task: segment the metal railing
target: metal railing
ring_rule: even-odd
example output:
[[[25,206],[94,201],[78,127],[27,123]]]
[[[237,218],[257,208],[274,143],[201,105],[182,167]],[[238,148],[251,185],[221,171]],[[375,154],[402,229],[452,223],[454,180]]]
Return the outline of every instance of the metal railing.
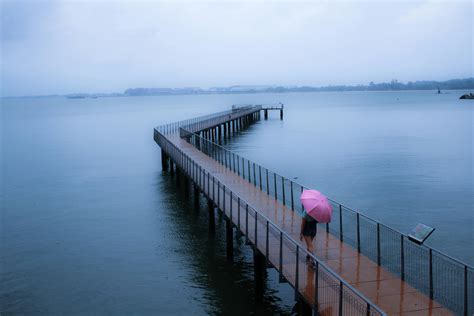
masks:
[[[194,133],[220,125],[233,120],[238,119],[247,115],[257,112],[261,110],[261,105],[257,105],[253,106],[234,107],[232,111],[219,112],[221,113],[217,116],[203,119],[199,121],[191,122],[187,124],[183,124],[179,129],[180,135],[182,138],[191,136]]]
[[[385,315],[385,313],[362,294],[351,286],[311,253],[302,247],[290,236],[277,225],[242,198],[227,187],[166,138],[163,134],[156,129],[154,136],[155,140],[160,146],[173,160],[181,170],[194,180],[204,193],[214,201],[225,214],[237,224],[237,228],[244,232],[247,240],[260,250],[279,272],[281,277],[286,279],[294,287],[295,295],[311,290],[315,294],[313,298],[303,297],[317,311],[325,307],[332,308],[333,312],[339,315]],[[305,258],[308,254],[317,264],[311,268]],[[270,245],[274,245],[277,240],[278,252],[270,252]],[[311,271],[312,275],[308,278],[309,273],[305,274],[299,272],[304,270]]]
[[[230,114],[230,119],[234,119],[242,116],[244,111],[248,111],[250,109],[248,105],[235,105],[232,109],[198,117],[184,120],[163,125],[156,127],[155,129],[164,135],[178,132],[181,127],[186,127],[186,130],[192,130],[197,129],[194,131],[205,129],[205,124],[212,122],[215,118],[220,118],[224,120],[225,118],[229,119]],[[250,106],[256,111],[260,110],[262,105],[256,106]]]
[[[459,315],[474,315],[474,268],[437,250],[425,245],[419,245],[411,241],[408,236],[369,217],[359,212],[349,208],[329,198],[333,208],[333,221],[329,224],[318,224],[361,253],[374,261],[455,313]],[[303,207],[300,202],[299,197],[302,191],[309,188],[278,174],[196,134],[196,130],[190,131],[182,129],[188,142],[223,165],[293,210],[302,211]]]

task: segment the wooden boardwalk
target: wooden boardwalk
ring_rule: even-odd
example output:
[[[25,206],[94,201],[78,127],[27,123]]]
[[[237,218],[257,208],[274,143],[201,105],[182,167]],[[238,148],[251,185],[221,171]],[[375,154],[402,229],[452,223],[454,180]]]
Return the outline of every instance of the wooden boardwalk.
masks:
[[[181,137],[178,132],[164,134],[157,142],[176,164],[177,168],[198,186],[202,191],[231,221],[265,258],[269,264],[277,269],[282,277],[294,287],[297,294],[321,315],[354,315],[381,314],[373,306],[372,309],[350,290],[340,291],[340,281],[330,273],[323,273],[322,267],[314,268],[306,261],[305,246],[299,239],[301,217],[297,213],[223,165],[198,149]],[[321,227],[315,239],[315,256],[323,263],[384,312],[389,315],[452,315],[451,312],[376,263]],[[288,235],[283,236],[279,230],[269,224],[269,220]],[[258,211],[257,220],[253,210]],[[291,243],[287,236],[291,237]]]

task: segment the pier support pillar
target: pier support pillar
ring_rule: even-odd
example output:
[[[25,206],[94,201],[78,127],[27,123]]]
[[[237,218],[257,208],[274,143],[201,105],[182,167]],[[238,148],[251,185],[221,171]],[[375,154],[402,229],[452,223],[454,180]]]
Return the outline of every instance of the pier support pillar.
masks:
[[[280,119],[283,120],[283,109],[280,109]]]
[[[161,155],[162,169],[163,171],[167,171],[168,169],[168,155],[163,151],[165,150],[161,150]]]
[[[209,224],[209,231],[212,233],[216,232],[215,231],[215,210],[214,205],[211,199],[208,199],[208,206]]]
[[[181,174],[180,169],[176,164],[176,183],[177,187],[180,187],[180,176]]]
[[[184,177],[185,177],[184,181],[185,189],[185,196],[188,197],[190,196],[190,181],[189,177],[185,175]]]
[[[230,261],[232,261],[233,257],[233,232],[232,223],[230,219],[228,218],[226,218],[226,251],[227,259]]]
[[[267,120],[268,118],[268,111],[266,108],[264,111],[264,119]]]
[[[170,171],[170,175],[173,176],[174,176],[174,164],[173,160],[170,159],[170,165],[169,163]]]
[[[199,196],[200,194],[198,185],[194,182],[193,185],[194,206],[195,210],[199,210]]]
[[[266,262],[265,257],[259,250],[254,247],[253,253],[254,263],[254,280],[255,294],[255,298],[257,302],[261,302],[263,299],[264,290],[265,286],[266,268]]]

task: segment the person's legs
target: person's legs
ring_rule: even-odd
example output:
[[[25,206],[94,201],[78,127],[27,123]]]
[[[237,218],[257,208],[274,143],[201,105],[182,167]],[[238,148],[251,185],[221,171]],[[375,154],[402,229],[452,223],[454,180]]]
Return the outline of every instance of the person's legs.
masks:
[[[313,253],[313,248],[312,237],[310,236],[303,236],[306,244],[307,250],[312,253]]]

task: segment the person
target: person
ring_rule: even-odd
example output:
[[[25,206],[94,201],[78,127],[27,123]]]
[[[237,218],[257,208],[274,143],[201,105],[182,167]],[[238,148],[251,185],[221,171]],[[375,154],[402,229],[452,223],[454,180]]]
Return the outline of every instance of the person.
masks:
[[[313,247],[313,239],[315,238],[317,231],[317,223],[316,219],[315,219],[306,213],[306,211],[303,211],[300,234],[300,240],[302,241],[304,240],[308,251],[313,254],[314,254]],[[306,258],[309,262],[311,258],[311,257],[307,254]],[[314,265],[315,262],[312,259],[310,263]]]

